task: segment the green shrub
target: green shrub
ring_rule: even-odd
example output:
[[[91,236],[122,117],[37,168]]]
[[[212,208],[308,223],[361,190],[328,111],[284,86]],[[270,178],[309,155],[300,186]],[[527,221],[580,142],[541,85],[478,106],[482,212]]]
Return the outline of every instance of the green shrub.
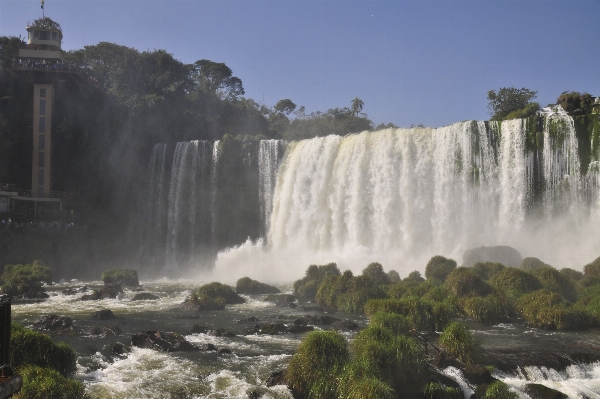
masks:
[[[502,381],[496,380],[487,387],[485,394],[482,399],[517,399],[517,394],[513,392],[509,391],[508,386],[504,383]]]
[[[238,280],[236,284],[236,293],[241,294],[255,294],[253,295],[262,294],[277,294],[282,292],[279,289],[273,286],[263,283],[259,282],[248,277],[243,277]]]
[[[431,382],[426,384],[422,391],[424,399],[463,399],[463,393],[455,388],[453,387],[444,387],[440,384],[436,382]]]
[[[408,318],[402,315],[393,313],[377,312],[370,317],[370,325],[389,329],[393,333],[397,335],[402,334],[406,334],[415,327]]]
[[[294,295],[301,300],[314,302],[316,294],[321,283],[327,276],[340,276],[341,274],[335,263],[331,263],[329,264],[320,266],[314,265],[309,266],[306,272],[305,277],[294,282]]]
[[[410,273],[409,274],[403,281],[420,283],[426,280],[422,277],[420,272],[418,271],[414,271]]]
[[[577,294],[573,282],[567,278],[557,270],[549,266],[540,266],[530,272],[543,284],[545,289],[558,293],[571,302],[576,300]]]
[[[490,278],[490,284],[499,291],[509,295],[519,295],[534,291],[542,288],[542,284],[532,275],[519,269],[507,267]]]
[[[387,297],[386,293],[370,278],[366,276],[353,277],[351,272],[346,272],[341,276],[327,276],[323,281],[319,288],[315,297],[316,302],[334,309],[350,313],[363,313],[365,303],[370,299]]]
[[[570,330],[580,329],[589,327],[594,324],[592,316],[588,311],[583,308],[573,306],[560,295],[545,289],[543,289],[524,295],[516,302],[516,307],[517,311],[527,322],[533,326],[545,329]]]
[[[479,275],[483,280],[489,280],[492,276],[496,274],[505,268],[504,264],[492,262],[479,262],[472,266],[473,271]]]
[[[582,284],[587,287],[600,284],[600,256],[590,263],[584,266],[584,277],[582,280]]]
[[[377,326],[369,326],[357,334],[352,344],[352,368],[350,374],[354,380],[364,376],[375,378],[391,386],[396,393],[395,397],[412,398],[418,395],[419,382],[424,380],[427,367],[424,349],[421,344],[414,339],[403,335],[395,335],[388,329]]]
[[[432,288],[425,293],[422,297],[423,300],[427,300],[441,302],[446,300],[450,298],[454,298],[448,287],[445,285],[439,285]]]
[[[443,283],[452,270],[454,270],[457,265],[455,260],[438,255],[432,257],[429,261],[426,266],[425,275],[428,280],[434,279],[439,281]]]
[[[308,333],[289,362],[285,377],[287,385],[301,398],[320,399],[333,399],[338,397],[337,393],[339,378],[344,367],[349,362],[349,353],[347,340],[340,333],[333,331],[316,331]]]
[[[505,321],[510,321],[514,316],[514,308],[507,298],[496,295],[490,295],[486,297],[477,296],[465,299],[462,305],[463,312],[469,317],[482,322],[489,323],[495,323]]]
[[[458,297],[475,296],[484,296],[488,294],[490,290],[489,286],[483,281],[481,277],[470,268],[464,267],[460,267],[455,269],[448,275],[444,284],[450,291],[454,295]]]
[[[406,317],[415,329],[431,331],[440,330],[456,316],[455,310],[449,303],[424,301],[418,298],[412,297],[399,299],[377,299],[369,300],[365,306],[365,312],[367,316],[371,316],[378,312],[395,313]]]
[[[527,257],[523,259],[519,268],[526,271],[530,271],[543,267],[551,267],[539,259],[534,257]]]
[[[481,351],[481,347],[479,342],[477,342],[472,334],[465,325],[459,322],[452,322],[445,328],[439,338],[439,342],[450,355],[454,356],[466,364],[472,364],[476,362],[480,355]]]
[[[387,275],[383,270],[382,264],[377,263],[371,263],[362,271],[362,275],[369,278],[377,285],[390,284],[390,281]]]
[[[582,294],[580,299],[574,304],[579,308],[585,309],[590,315],[593,319],[592,321],[595,326],[600,326],[600,285],[596,285],[585,289]]]
[[[386,274],[390,283],[392,284],[397,282],[401,280],[400,276],[398,272],[394,270],[391,270],[386,273]]]
[[[233,290],[230,286],[216,282],[213,282],[202,286],[197,290],[195,294],[199,300],[212,300],[226,304],[240,304],[245,303],[245,299],[240,296],[236,293]]]
[[[13,395],[13,399],[87,399],[91,397],[85,393],[85,387],[81,382],[71,378],[67,378],[57,371],[48,367],[41,367],[34,365],[24,365],[17,370],[23,379],[23,384],[20,392]]]
[[[564,268],[559,271],[563,276],[572,281],[580,281],[583,277],[583,273],[579,271],[569,268]]]
[[[504,120],[519,119],[523,118],[527,118],[534,115],[540,108],[539,103],[535,102],[531,102],[524,107],[518,110],[510,112],[507,116],[502,119]]]
[[[137,272],[136,270],[130,269],[112,268],[103,272],[101,278],[105,285],[112,284],[124,285],[136,287],[139,286],[139,282]]]
[[[341,397],[345,399],[363,399],[367,398],[372,399],[395,399],[396,397],[394,390],[389,384],[375,377],[363,376],[357,376],[353,373],[353,369],[348,369],[348,372],[343,375],[342,382],[339,387]]]
[[[23,295],[30,293],[36,296],[45,291],[42,287],[42,283],[51,284],[51,272],[50,268],[41,262],[36,260],[31,264],[8,264],[4,266],[4,270],[0,278],[2,282],[2,293],[11,296]]]
[[[33,365],[41,367],[49,367],[54,369],[64,376],[67,377],[74,375],[76,371],[76,364],[77,356],[75,352],[71,347],[64,343],[53,343],[49,336],[26,328],[21,325],[16,323],[12,323],[11,330],[11,344],[10,359],[12,367],[19,368],[25,365]]]

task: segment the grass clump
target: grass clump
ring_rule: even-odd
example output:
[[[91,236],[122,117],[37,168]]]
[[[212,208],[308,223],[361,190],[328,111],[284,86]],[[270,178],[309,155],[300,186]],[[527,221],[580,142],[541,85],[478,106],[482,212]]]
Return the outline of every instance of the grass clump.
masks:
[[[26,365],[18,369],[18,373],[23,379],[23,384],[21,390],[12,396],[15,399],[88,399],[91,397],[85,391],[85,386],[79,381],[71,378],[67,378],[53,368],[45,367],[41,367],[34,365]]]
[[[411,322],[408,318],[404,316],[399,314],[382,312],[377,312],[370,317],[370,325],[372,326],[386,328],[396,335],[403,334],[407,333],[414,328],[413,324]]]
[[[443,283],[448,275],[456,268],[457,264],[453,259],[446,258],[440,255],[437,255],[432,257],[429,261],[426,266],[425,276],[427,280],[437,280],[442,283]]]
[[[457,322],[452,322],[443,331],[439,338],[439,342],[450,355],[454,356],[466,364],[474,364],[479,357],[481,350],[480,343],[476,341],[474,337],[464,324]]]
[[[488,262],[479,262],[472,266],[472,270],[480,276],[484,280],[489,280],[493,276],[504,269],[505,267],[502,263]]]
[[[135,287],[139,286],[139,282],[137,272],[136,270],[130,269],[112,268],[103,272],[101,278],[105,285],[113,284],[116,285],[123,285]]]
[[[449,303],[441,302],[424,301],[415,297],[398,299],[373,299],[368,301],[365,306],[365,312],[367,316],[371,316],[378,312],[394,313],[406,317],[416,330],[430,331],[440,330],[456,316],[455,310]]]
[[[543,285],[547,289],[553,292],[558,293],[571,302],[576,300],[577,294],[574,283],[570,279],[566,277],[557,270],[549,266],[541,266],[531,271],[531,274],[535,276]]]
[[[497,380],[488,385],[486,390],[484,395],[483,395],[482,399],[517,399],[517,394],[510,391],[507,385],[501,381]]]
[[[243,277],[238,280],[236,284],[236,293],[241,294],[255,294],[253,295],[262,294],[277,294],[282,292],[279,289],[273,286],[263,283],[259,282],[248,277]]]
[[[475,296],[484,296],[488,294],[490,290],[488,284],[484,282],[482,278],[470,268],[464,267],[460,267],[454,269],[447,277],[444,285],[446,285],[452,294],[458,297]]]
[[[592,315],[584,308],[573,306],[559,294],[543,289],[522,296],[516,303],[516,307],[519,314],[531,325],[539,328],[555,330],[572,330],[590,327],[593,323]]]
[[[484,297],[478,296],[465,299],[462,305],[462,309],[466,316],[479,321],[487,323],[494,323],[506,321],[509,321],[515,317],[514,309],[510,301],[506,298],[497,294]]]
[[[584,286],[588,287],[600,284],[600,256],[592,262],[584,266],[584,276],[581,281]]]
[[[507,267],[490,278],[490,284],[499,291],[505,293],[518,296],[530,292],[535,291],[542,288],[542,284],[532,275],[519,269]]]
[[[436,382],[431,382],[426,384],[422,391],[424,399],[463,399],[463,393],[455,388],[453,387],[443,387],[440,383]]]
[[[314,301],[319,287],[323,280],[328,276],[340,276],[341,274],[335,263],[328,264],[319,266],[315,265],[310,265],[306,272],[305,277],[294,282],[294,296],[305,301]]]
[[[213,282],[202,286],[196,291],[196,295],[200,298],[202,297],[206,298],[210,298],[216,300],[221,300],[225,304],[240,304],[245,303],[245,299],[238,295],[230,286],[217,282]]]
[[[389,279],[387,274],[383,270],[382,265],[376,262],[370,264],[362,271],[362,275],[371,279],[376,285],[389,284],[391,283],[390,279]]]
[[[578,281],[582,280],[584,276],[582,272],[569,268],[564,268],[559,271],[563,276],[572,281]]]
[[[387,297],[386,293],[369,277],[362,275],[355,278],[350,271],[346,271],[342,276],[327,276],[321,284],[315,297],[316,302],[334,309],[350,313],[364,313],[364,306],[368,300],[375,298],[383,298]]]
[[[2,293],[12,297],[22,295],[30,297],[47,297],[41,283],[51,284],[51,272],[50,268],[40,261],[35,261],[31,264],[8,264],[4,266],[4,270],[0,278],[2,285],[1,289]]]
[[[286,382],[295,394],[295,397],[310,399],[333,399],[337,398],[338,381],[343,369],[349,361],[350,355],[347,341],[342,335],[335,331],[315,331],[309,333],[300,344],[296,352],[290,361],[285,376]]]

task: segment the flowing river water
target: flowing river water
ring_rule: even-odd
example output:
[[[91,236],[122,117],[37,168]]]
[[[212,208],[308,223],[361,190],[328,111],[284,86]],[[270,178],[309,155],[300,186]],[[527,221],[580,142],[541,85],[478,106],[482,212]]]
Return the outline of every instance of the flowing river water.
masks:
[[[100,281],[82,283],[78,281],[59,283],[47,288],[50,298],[44,302],[12,305],[13,321],[29,326],[41,316],[48,314],[68,315],[82,329],[98,326],[119,326],[123,334],[116,336],[53,336],[53,340],[61,340],[74,347],[78,354],[78,379],[82,380],[93,398],[163,398],[167,399],[200,398],[248,398],[248,389],[257,389],[264,393],[263,398],[293,398],[285,386],[266,387],[265,380],[272,372],[284,369],[305,334],[256,335],[247,331],[256,323],[244,321],[251,317],[258,318],[261,323],[283,322],[288,323],[307,314],[323,314],[317,311],[302,311],[302,303],[296,308],[279,307],[272,303],[263,301],[263,296],[245,296],[246,304],[228,306],[224,311],[192,313],[179,310],[178,306],[191,291],[206,282],[164,279],[142,282],[142,290],[159,296],[158,300],[132,301],[135,291],[127,290],[119,298],[96,301],[79,301],[83,293],[67,296],[61,292],[68,288],[79,289],[85,286],[90,290],[101,285]],[[600,330],[594,329],[581,332],[557,332],[538,330],[522,324],[502,324],[490,326],[479,323],[469,323],[477,338],[481,340],[488,362],[499,366],[494,375],[505,382],[523,398],[529,398],[523,391],[526,384],[532,382],[539,383],[560,391],[572,398],[600,398]],[[231,354],[198,351],[165,353],[147,349],[134,348],[121,355],[113,353],[113,345],[119,343],[131,348],[131,334],[147,330],[173,331],[184,335],[187,340],[198,345],[212,343],[218,348],[231,349]],[[214,328],[224,328],[234,331],[236,337],[217,337],[190,332],[193,324]],[[118,318],[104,321],[90,320],[91,313],[102,309],[111,309]],[[337,312],[333,316],[342,319],[350,319],[363,328],[369,323],[365,316]],[[443,371],[463,385],[466,399],[472,389],[456,369],[449,368]],[[291,293],[291,285],[278,285],[282,292]],[[343,332],[350,341],[355,333]],[[314,328],[329,329],[328,325]]]

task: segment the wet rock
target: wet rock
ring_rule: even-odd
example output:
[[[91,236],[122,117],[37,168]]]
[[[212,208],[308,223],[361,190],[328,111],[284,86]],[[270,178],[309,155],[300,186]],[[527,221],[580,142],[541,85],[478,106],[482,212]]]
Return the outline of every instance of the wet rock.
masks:
[[[234,337],[237,335],[230,330],[223,328],[218,328],[216,329],[211,329],[207,331],[207,334],[212,336],[221,337]]]
[[[99,289],[93,291],[92,294],[84,295],[79,299],[83,301],[90,300],[113,299],[116,298],[119,294],[123,294],[123,291],[120,285],[107,285]]]
[[[241,294],[251,295],[268,294],[273,294],[282,293],[279,289],[273,286],[253,280],[247,277],[243,277],[237,281],[236,288],[236,293]]]
[[[285,385],[285,370],[282,370],[278,371],[272,372],[266,380],[266,387],[270,387],[278,385]]]
[[[568,396],[560,392],[553,389],[540,384],[527,384],[524,390],[525,393],[531,397],[531,399],[568,399]]]
[[[248,399],[259,399],[269,392],[266,388],[262,387],[251,387],[246,390],[246,394]]]
[[[324,308],[320,306],[303,306],[305,307],[301,307],[301,310],[306,312],[311,311],[323,312],[324,310]]]
[[[115,343],[112,347],[112,351],[113,353],[121,355],[130,351],[129,348],[124,345],[120,343]]]
[[[294,325],[302,326],[306,326],[307,324],[307,320],[305,319],[295,319],[293,322]]]
[[[214,344],[213,344],[207,343],[209,344],[204,344],[198,347],[200,351],[217,351],[217,349]]]
[[[68,335],[75,335],[81,333],[78,327],[74,326],[72,319],[64,315],[60,316],[53,314],[49,315],[45,315],[33,323],[33,328],[37,330],[59,334]]]
[[[238,324],[250,322],[258,322],[260,321],[257,317],[251,316],[246,319],[238,320],[237,322]]]
[[[311,326],[301,325],[292,324],[286,328],[284,332],[287,333],[302,333],[315,330],[313,329],[315,328]]]
[[[197,314],[178,314],[180,315],[176,315],[175,318],[180,319],[197,319],[201,318],[201,315]]]
[[[355,331],[360,329],[359,325],[354,322],[350,320],[341,320],[339,321],[335,321],[330,325],[333,327],[337,329],[348,330]]]
[[[176,351],[189,351],[198,350],[198,347],[185,340],[183,336],[174,332],[165,332],[153,330],[137,333],[132,336],[132,344],[137,347],[169,352]]]
[[[46,293],[44,288],[42,287],[31,287],[27,289],[27,291],[19,295],[15,295],[12,300],[34,300],[45,299],[49,298],[48,294]]]
[[[107,336],[113,336],[120,335],[121,333],[121,329],[117,326],[100,327],[96,326],[89,329],[85,332],[89,335],[101,335],[106,337]]]
[[[470,267],[480,262],[489,262],[500,263],[506,266],[515,268],[519,267],[523,259],[520,253],[516,249],[509,246],[495,246],[487,247],[484,246],[476,248],[468,249],[464,252],[463,259],[463,266]]]
[[[310,326],[303,325],[299,325],[292,323],[288,325],[280,322],[275,323],[266,323],[261,325],[257,323],[255,326],[248,330],[248,334],[274,335],[286,333],[301,333],[314,330],[314,327]]]
[[[143,300],[158,300],[159,298],[158,296],[148,292],[141,292],[143,293],[138,293],[133,296],[132,301]]]
[[[269,295],[262,300],[266,302],[281,303],[291,303],[296,301],[296,299],[293,295],[287,294],[271,294]]]
[[[232,351],[230,349],[226,348],[222,348],[218,350],[218,354],[222,355],[231,354],[232,354]]]
[[[96,320],[104,320],[115,319],[116,317],[110,309],[102,309],[104,310],[97,311],[91,314],[89,318]]]
[[[74,295],[78,293],[78,291],[72,288],[69,288],[62,291],[63,296],[64,295]]]
[[[466,379],[471,383],[475,385],[488,384],[495,380],[491,374],[489,369],[481,365],[477,365],[473,366],[472,365],[468,365],[463,369],[463,373]]]
[[[297,305],[295,303],[289,302],[277,302],[274,304],[278,307],[296,308],[297,308]]]
[[[319,315],[315,316],[309,315],[305,315],[303,318],[308,321],[307,322],[308,324],[317,325],[331,325],[332,323],[342,321],[341,319],[332,316],[324,315]]]
[[[209,328],[204,326],[197,325],[193,324],[191,328],[191,333],[196,334],[205,334],[208,332]]]

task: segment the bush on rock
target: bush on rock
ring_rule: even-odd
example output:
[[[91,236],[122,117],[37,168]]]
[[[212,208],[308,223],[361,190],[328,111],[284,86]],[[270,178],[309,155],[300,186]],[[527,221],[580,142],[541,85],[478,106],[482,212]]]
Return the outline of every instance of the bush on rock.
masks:
[[[105,285],[123,285],[135,287],[139,286],[139,282],[137,272],[136,270],[130,269],[112,268],[103,272],[101,278]]]
[[[263,283],[259,282],[248,277],[243,277],[238,280],[236,284],[236,293],[241,294],[251,295],[266,294],[277,294],[282,292],[279,289],[273,286]]]

